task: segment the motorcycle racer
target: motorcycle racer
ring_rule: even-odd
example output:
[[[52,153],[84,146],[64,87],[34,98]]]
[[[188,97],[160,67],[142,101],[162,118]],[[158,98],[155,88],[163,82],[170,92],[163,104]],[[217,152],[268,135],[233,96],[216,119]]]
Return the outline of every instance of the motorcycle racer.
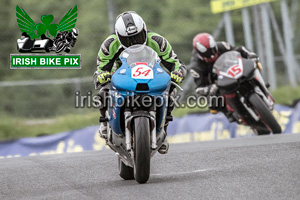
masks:
[[[247,49],[243,46],[239,47],[232,47],[229,43],[222,41],[216,42],[213,37],[213,36],[207,33],[198,33],[193,39],[193,48],[192,55],[190,63],[190,72],[194,79],[196,86],[195,90],[198,95],[207,97],[210,96],[218,95],[218,88],[215,82],[217,78],[213,71],[213,66],[218,57],[224,53],[230,51],[234,50],[240,52],[242,57],[252,59],[258,62],[258,58],[256,54]],[[230,115],[226,109],[219,106],[221,102],[212,102],[209,108],[211,113],[215,114],[219,111],[223,111],[226,116],[228,117],[229,121],[233,120]]]
[[[66,31],[60,32],[57,34],[53,41],[53,45],[52,50],[56,50],[57,47],[60,42],[65,44],[66,43],[70,44],[68,45],[66,46],[64,50],[64,51],[68,53],[70,52],[70,49],[69,45],[72,45],[70,46],[74,47],[77,40],[77,37],[79,33],[79,30],[77,28],[73,28],[71,32]]]
[[[110,87],[109,83],[113,72],[117,70],[121,66],[121,62],[119,56],[123,50],[130,46],[137,44],[141,44],[146,45],[153,49],[157,53],[161,60],[162,65],[170,72],[171,80],[178,84],[182,82],[186,72],[186,67],[177,57],[168,41],[160,35],[147,29],[146,25],[142,18],[136,13],[132,11],[127,11],[122,13],[116,18],[115,29],[115,33],[111,34],[101,45],[97,58],[97,69],[93,75],[95,87],[96,89],[100,89],[99,94],[99,99],[101,103],[100,112],[102,116],[105,116],[105,112],[107,108],[105,102],[103,102],[107,94]],[[101,137],[106,138],[107,136],[107,123],[103,121],[100,125],[99,132]],[[164,144],[159,150],[160,153],[167,153],[169,145],[166,138]],[[173,108],[169,106],[167,112],[168,116],[171,116],[171,112]],[[168,121],[165,125],[165,131],[168,124]],[[177,93],[175,92],[169,91],[174,95]],[[172,90],[176,91],[176,89]]]

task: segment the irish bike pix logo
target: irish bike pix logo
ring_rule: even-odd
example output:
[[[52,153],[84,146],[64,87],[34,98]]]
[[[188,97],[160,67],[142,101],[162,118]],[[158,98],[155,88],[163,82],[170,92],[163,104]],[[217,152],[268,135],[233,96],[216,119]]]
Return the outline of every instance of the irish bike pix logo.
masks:
[[[70,9],[57,24],[52,22],[54,21],[54,15],[42,15],[40,19],[41,23],[35,23],[32,18],[28,15],[24,9],[17,6],[16,9],[16,14],[18,26],[21,32],[21,37],[17,41],[17,49],[21,54],[10,54],[10,68],[15,69],[81,69],[81,54],[69,54],[71,50],[75,45],[80,31],[75,27],[77,19],[77,4],[75,7]]]

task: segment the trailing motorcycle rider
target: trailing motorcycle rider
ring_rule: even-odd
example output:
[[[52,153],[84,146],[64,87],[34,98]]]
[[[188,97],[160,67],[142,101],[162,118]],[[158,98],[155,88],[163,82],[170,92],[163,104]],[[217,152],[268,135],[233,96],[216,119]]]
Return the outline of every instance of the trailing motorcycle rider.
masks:
[[[59,43],[67,44],[63,50],[68,53],[70,52],[70,44],[73,48],[74,47],[77,40],[77,36],[79,35],[79,30],[77,28],[73,28],[71,32],[67,31],[65,31],[59,32],[53,40],[53,45],[52,50],[54,50],[58,52],[57,49],[58,51],[57,47],[59,46]]]
[[[104,117],[107,109],[107,102],[104,102],[105,98],[108,94],[112,73],[121,66],[121,62],[119,56],[123,50],[130,46],[137,44],[143,44],[148,46],[154,50],[159,56],[164,67],[170,72],[171,80],[178,84],[182,82],[186,74],[186,68],[182,62],[177,57],[168,41],[163,37],[156,33],[148,30],[144,21],[138,14],[132,11],[122,12],[116,19],[115,28],[115,33],[111,34],[101,45],[97,58],[97,71],[93,74],[95,88],[100,90],[98,94],[101,103],[100,110],[101,116]],[[99,129],[100,136],[103,138],[107,138],[107,122],[101,122]],[[161,153],[167,153],[169,146],[166,138],[164,143],[158,151]],[[168,106],[167,115],[171,117],[171,111],[173,110],[173,106]],[[170,92],[170,94],[176,96],[176,89]],[[165,132],[168,125],[168,121],[165,124]]]
[[[212,35],[205,33],[198,33],[193,39],[193,48],[192,55],[190,63],[190,72],[194,79],[196,86],[195,90],[198,95],[203,96],[210,97],[215,96],[213,97],[219,96],[218,86],[214,83],[217,79],[217,75],[213,73],[213,66],[218,57],[224,53],[230,51],[234,50],[240,52],[243,58],[252,59],[258,62],[258,58],[256,54],[247,49],[243,46],[239,47],[232,47],[229,43],[222,41],[216,42]],[[209,108],[211,113],[215,114],[221,111],[225,114],[230,122],[234,121],[234,119],[229,111],[225,107],[225,103],[220,102],[221,98],[208,98],[212,100],[209,104]]]

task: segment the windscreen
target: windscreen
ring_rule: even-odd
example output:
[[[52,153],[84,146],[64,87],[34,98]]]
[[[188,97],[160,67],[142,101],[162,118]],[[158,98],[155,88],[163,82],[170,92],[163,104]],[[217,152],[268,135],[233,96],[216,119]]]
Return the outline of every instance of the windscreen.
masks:
[[[126,58],[127,62],[127,63],[131,68],[135,66],[137,62],[138,63],[147,63],[148,66],[152,68],[158,59],[159,59],[157,53],[151,48],[147,46],[143,45],[134,45],[125,49],[120,56],[121,57]]]
[[[241,54],[239,52],[235,51],[230,51],[221,55],[217,60],[214,65],[214,68],[219,69],[217,70],[225,72],[231,67],[239,63],[238,58],[239,57],[241,57]]]

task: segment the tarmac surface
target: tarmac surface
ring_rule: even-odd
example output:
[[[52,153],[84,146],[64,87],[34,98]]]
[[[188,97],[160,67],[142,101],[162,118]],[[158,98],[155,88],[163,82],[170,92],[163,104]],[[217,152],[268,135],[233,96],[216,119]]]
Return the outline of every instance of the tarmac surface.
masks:
[[[283,134],[281,135],[261,136],[246,138],[193,143],[175,144],[170,145],[169,153],[165,155],[155,154],[151,161],[151,173],[149,181],[145,184],[138,184],[135,180],[125,181],[119,177],[118,172],[117,158],[112,150],[94,151],[46,156],[0,159],[0,199],[173,199],[293,199],[300,199],[300,134]]]

